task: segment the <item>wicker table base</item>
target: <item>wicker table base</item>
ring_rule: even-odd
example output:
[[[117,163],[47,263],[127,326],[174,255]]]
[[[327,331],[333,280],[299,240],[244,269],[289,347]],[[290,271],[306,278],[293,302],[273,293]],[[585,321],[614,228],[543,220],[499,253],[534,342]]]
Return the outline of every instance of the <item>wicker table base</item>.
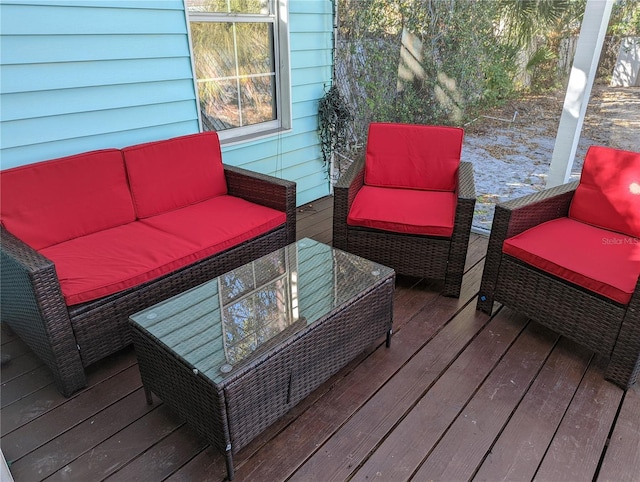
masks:
[[[389,347],[392,322],[392,309],[395,274],[392,269],[309,240],[305,239],[132,316],[130,320],[136,352],[148,403],[153,392],[187,421],[189,425],[226,456],[228,477],[233,480],[234,470],[232,456],[371,344],[386,334]]]

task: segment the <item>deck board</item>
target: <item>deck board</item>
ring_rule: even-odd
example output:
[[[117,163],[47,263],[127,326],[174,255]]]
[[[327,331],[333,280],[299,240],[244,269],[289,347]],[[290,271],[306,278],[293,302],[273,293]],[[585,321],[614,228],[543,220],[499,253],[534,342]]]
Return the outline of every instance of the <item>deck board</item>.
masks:
[[[583,377],[592,356],[590,352],[565,339],[561,339],[557,348],[552,352],[540,373],[528,391],[475,475],[473,480],[490,482],[520,480],[531,480],[535,475],[538,467]],[[527,432],[528,437],[522,437],[523,430]]]
[[[488,241],[483,235],[471,235],[460,299],[440,296],[443,282],[398,276],[394,298],[394,333],[389,350],[381,340],[355,359],[234,456],[237,481],[417,480],[568,480],[637,481],[640,468],[640,389],[636,386],[625,392],[603,379],[603,359],[498,304],[491,316],[474,310]],[[178,418],[162,401],[154,397],[154,405],[146,405],[133,348],[126,349],[92,366],[88,371],[89,386],[68,399],[57,393],[50,374],[17,337],[2,326],[2,353],[11,355],[11,361],[2,367],[2,389],[0,393],[1,446],[16,482],[44,480],[177,481],[222,481],[226,474],[224,458]],[[328,197],[298,208],[297,236],[331,243],[333,198]]]
[[[357,473],[353,480],[363,480],[371,478],[379,480],[408,480],[446,432],[489,373],[524,328],[527,320],[522,317],[512,316],[510,320],[502,320],[510,314],[503,313],[489,322],[479,314],[473,314],[475,323],[469,327],[474,331],[483,330],[468,345],[393,431]],[[461,330],[453,323],[468,321],[460,317],[448,325],[454,332]],[[440,340],[435,340],[424,348],[428,350],[436,350],[444,348],[434,343]],[[455,348],[448,344],[445,348]],[[443,336],[448,334],[443,330]]]
[[[486,379],[466,405],[415,474],[416,480],[469,480],[474,474],[508,419],[522,398],[527,388],[552,350],[558,336],[536,325],[530,323],[517,338],[496,365],[486,373]]]
[[[596,358],[595,363],[591,363],[572,401],[536,474],[537,480],[557,480],[570,473],[576,480],[592,480],[596,474],[600,459],[622,398],[623,390],[610,383],[602,383],[605,370],[601,359]],[[636,470],[636,476],[640,475],[640,470]]]
[[[625,393],[623,404],[610,440],[608,448],[603,461],[602,467],[598,475],[598,481],[636,482],[639,477],[640,469],[640,388],[637,383]],[[629,467],[636,468],[635,472],[631,471]]]

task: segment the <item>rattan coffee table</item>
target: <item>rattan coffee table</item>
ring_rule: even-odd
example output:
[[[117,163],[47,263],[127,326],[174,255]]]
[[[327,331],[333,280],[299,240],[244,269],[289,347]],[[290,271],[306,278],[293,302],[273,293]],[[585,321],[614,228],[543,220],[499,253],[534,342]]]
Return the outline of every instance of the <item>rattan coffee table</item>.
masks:
[[[152,403],[152,391],[178,413],[193,428],[226,456],[228,479],[234,478],[233,455],[366,348],[386,335],[387,347],[390,343],[395,275],[393,269],[308,239],[304,239],[131,316],[130,321],[147,403]]]

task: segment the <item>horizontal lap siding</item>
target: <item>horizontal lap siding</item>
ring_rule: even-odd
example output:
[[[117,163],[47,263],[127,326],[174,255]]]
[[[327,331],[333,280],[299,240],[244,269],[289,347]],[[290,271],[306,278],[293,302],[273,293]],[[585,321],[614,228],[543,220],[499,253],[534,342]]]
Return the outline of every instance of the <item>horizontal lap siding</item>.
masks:
[[[1,30],[0,58],[1,92],[1,165],[2,169],[95,149],[117,147],[198,132],[197,107],[193,82],[186,21],[182,0],[4,0],[0,6]],[[224,162],[297,182],[297,204],[302,205],[330,193],[327,168],[323,165],[317,130],[318,101],[331,81],[332,67],[332,8],[330,0],[289,0],[291,82],[292,86],[292,131],[254,141],[223,146]]]
[[[323,165],[317,130],[318,125],[317,110],[319,100],[324,94],[324,88],[331,83],[332,67],[332,6],[330,0],[290,0],[289,5],[291,82],[292,86],[292,131],[249,143],[223,146],[223,156],[228,163],[279,177],[296,181],[297,185],[297,204],[302,205],[329,194],[330,188],[327,170]]]
[[[1,30],[0,74],[1,78],[1,159],[2,169],[95,149],[124,146],[198,131],[197,107],[190,60],[187,27],[182,0],[123,0],[119,1],[47,0],[4,0],[0,6]]]

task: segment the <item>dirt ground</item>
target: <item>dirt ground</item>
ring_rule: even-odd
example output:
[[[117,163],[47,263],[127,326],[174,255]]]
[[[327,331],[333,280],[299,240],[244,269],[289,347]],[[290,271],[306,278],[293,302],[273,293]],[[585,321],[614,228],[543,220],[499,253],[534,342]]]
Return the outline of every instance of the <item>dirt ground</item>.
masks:
[[[473,226],[482,229],[490,229],[495,203],[503,201],[544,189],[564,99],[564,89],[542,95],[533,95],[510,101],[503,106],[486,113],[465,126],[465,140],[462,159],[473,163],[478,197]],[[640,152],[640,88],[625,88],[596,85],[592,91],[572,172],[572,178],[578,178],[586,151],[590,145],[602,145]]]

